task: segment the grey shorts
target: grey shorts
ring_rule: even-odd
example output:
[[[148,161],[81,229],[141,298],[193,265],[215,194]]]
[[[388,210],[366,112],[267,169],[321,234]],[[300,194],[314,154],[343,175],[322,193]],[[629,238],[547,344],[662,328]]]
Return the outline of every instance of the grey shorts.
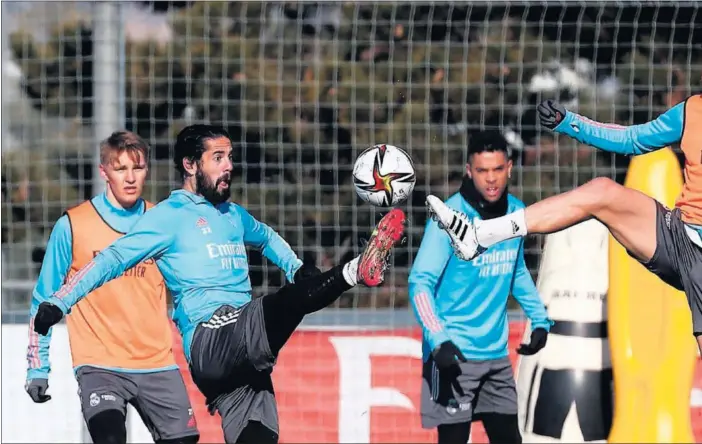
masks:
[[[87,424],[98,413],[108,410],[117,410],[126,415],[127,404],[133,404],[155,441],[199,435],[194,415],[184,382],[179,370],[175,369],[150,373],[125,373],[86,366],[78,369],[76,376],[78,384],[82,410]]]
[[[210,320],[201,324],[196,328],[191,347],[191,372],[193,380],[205,397],[211,414],[218,412],[222,419],[222,428],[226,443],[235,442],[249,421],[258,421],[276,433],[279,433],[279,422],[271,375],[276,360],[269,347],[260,297],[243,306],[238,308],[223,305],[215,312]]]
[[[685,292],[691,312],[694,334],[702,333],[702,249],[692,242],[685,229],[685,224],[682,220],[679,209],[670,210],[657,201],[656,232],[656,249],[653,257],[644,266],[668,284],[677,289]]]
[[[441,377],[437,368],[431,358],[423,365],[423,377],[421,399],[421,427],[431,429],[443,424],[450,424],[473,421],[475,415],[486,413],[511,414],[517,414],[517,400],[516,387],[512,365],[508,357],[499,359],[479,361],[470,361],[460,364],[461,373],[457,378],[450,380]]]

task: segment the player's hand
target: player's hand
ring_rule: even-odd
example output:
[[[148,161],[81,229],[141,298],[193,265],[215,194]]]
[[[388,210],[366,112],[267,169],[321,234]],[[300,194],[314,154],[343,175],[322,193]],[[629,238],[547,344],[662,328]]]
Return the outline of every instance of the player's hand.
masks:
[[[27,392],[32,400],[36,403],[43,403],[51,399],[51,395],[48,395],[46,392],[48,388],[48,379],[39,378],[37,379],[31,379],[26,381],[25,388],[26,392]]]
[[[294,282],[298,282],[305,279],[321,274],[321,272],[315,265],[311,264],[303,264],[296,272],[294,276]]]
[[[521,344],[517,350],[517,353],[521,355],[531,355],[535,354],[545,347],[547,340],[548,332],[543,328],[537,328],[532,331],[530,340],[530,344]]]
[[[537,112],[539,119],[541,125],[553,130],[562,122],[566,115],[567,111],[564,106],[559,104],[552,100],[545,100],[537,106]]]
[[[61,320],[63,316],[63,313],[60,308],[47,302],[42,302],[39,306],[34,319],[34,331],[39,334],[45,336],[47,335],[50,328]]]
[[[438,346],[432,353],[433,359],[440,373],[450,378],[454,378],[461,373],[459,363],[462,362],[467,362],[466,358],[454,343],[450,341],[445,341]]]

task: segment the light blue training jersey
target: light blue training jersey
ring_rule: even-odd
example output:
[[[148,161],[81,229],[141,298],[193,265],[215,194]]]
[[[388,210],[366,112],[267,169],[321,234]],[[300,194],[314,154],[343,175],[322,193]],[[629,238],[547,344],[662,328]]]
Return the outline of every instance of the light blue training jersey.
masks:
[[[57,306],[65,313],[94,289],[119,276],[126,270],[146,259],[154,258],[172,295],[174,306],[173,319],[182,336],[186,358],[190,361],[190,346],[195,327],[210,318],[216,309],[223,305],[242,306],[251,300],[251,287],[246,246],[250,246],[261,250],[263,255],[284,271],[287,280],[291,282],[302,262],[287,243],[270,227],[256,219],[241,206],[227,202],[214,206],[203,197],[181,189],[171,193],[169,197],[145,213],[125,236],[120,238],[99,254],[47,301]]]
[[[30,309],[30,319],[34,318],[40,303],[47,301],[61,286],[64,282],[73,260],[73,238],[71,226],[68,216],[64,215],[58,219],[51,232],[39,276],[33,291]],[[141,198],[132,208],[126,209],[114,206],[108,199],[105,192],[92,198],[91,202],[100,216],[111,228],[122,233],[128,232],[145,212],[145,203]],[[27,373],[27,379],[47,379],[51,370],[49,358],[49,353],[52,329],[46,336],[38,335],[30,330],[30,342],[27,353],[28,368]],[[121,372],[137,372],[141,373],[177,369],[176,364],[165,368],[143,369],[107,368],[109,370]],[[35,334],[37,339],[32,339]]]
[[[423,330],[423,355],[425,362],[433,350],[445,341],[450,340],[457,346],[468,360],[481,360],[498,359],[508,356],[508,343],[509,327],[507,313],[507,304],[510,293],[517,300],[532,323],[532,328],[541,327],[549,331],[552,324],[525,263],[523,238],[515,238],[495,244],[471,261],[463,261],[455,256],[448,234],[431,218],[427,223],[420,247],[415,257],[409,278],[409,289],[410,301],[413,311]],[[465,214],[471,219],[480,218],[479,214],[458,192],[445,201],[446,205]],[[523,203],[513,196],[508,194],[508,214],[524,207]]]

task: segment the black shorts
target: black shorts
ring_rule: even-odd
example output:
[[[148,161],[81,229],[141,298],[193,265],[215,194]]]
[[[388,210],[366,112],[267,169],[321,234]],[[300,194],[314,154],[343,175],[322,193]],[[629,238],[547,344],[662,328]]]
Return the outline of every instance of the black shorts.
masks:
[[[258,421],[276,433],[279,433],[279,423],[271,376],[276,359],[271,352],[268,343],[261,299],[258,298],[239,308],[228,306],[221,306],[207,322],[202,323],[196,327],[191,347],[191,372],[194,382],[206,398],[210,413],[219,412],[226,442],[235,442],[242,431],[249,421]]]
[[[679,209],[670,210],[657,201],[656,227],[656,249],[653,257],[643,265],[672,287],[685,292],[692,315],[693,331],[696,335],[702,332],[702,249],[691,240],[685,228],[686,224],[682,221]]]

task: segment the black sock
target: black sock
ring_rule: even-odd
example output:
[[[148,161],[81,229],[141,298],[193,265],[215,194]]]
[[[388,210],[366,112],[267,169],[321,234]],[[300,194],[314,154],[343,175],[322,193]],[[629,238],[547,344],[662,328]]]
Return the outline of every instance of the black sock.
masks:
[[[320,310],[330,305],[338,299],[341,295],[352,287],[345,279],[343,275],[343,266],[336,266],[326,272],[300,283],[298,288],[292,291],[296,293],[300,292],[301,305],[305,314],[309,314]]]
[[[343,266],[337,266],[320,275],[314,276],[293,284],[289,284],[281,288],[278,292],[264,296],[262,301],[265,325],[270,349],[275,356],[291,336],[306,314],[318,311],[328,306],[338,299],[343,293],[353,287],[345,281],[343,274]]]

